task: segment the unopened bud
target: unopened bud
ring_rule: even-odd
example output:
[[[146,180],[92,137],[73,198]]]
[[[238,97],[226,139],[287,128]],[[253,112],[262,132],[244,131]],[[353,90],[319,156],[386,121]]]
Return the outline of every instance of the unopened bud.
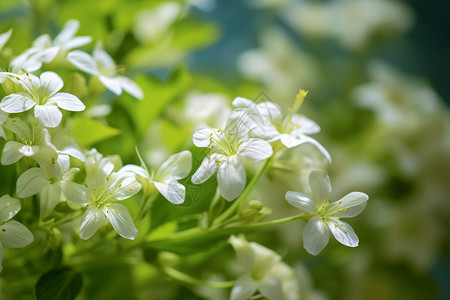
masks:
[[[158,262],[163,266],[174,267],[180,264],[181,260],[179,256],[171,252],[166,252],[162,251],[158,256]]]
[[[272,214],[272,210],[270,208],[264,207],[264,205],[260,202],[256,200],[251,200],[247,205],[242,211],[239,216],[240,220],[246,223],[248,223],[257,222],[262,220]]]

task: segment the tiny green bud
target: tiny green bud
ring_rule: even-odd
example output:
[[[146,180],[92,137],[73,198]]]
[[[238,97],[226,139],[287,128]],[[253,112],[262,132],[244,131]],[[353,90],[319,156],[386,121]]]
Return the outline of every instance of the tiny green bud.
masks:
[[[260,202],[256,200],[251,200],[244,209],[240,212],[239,217],[242,222],[249,223],[256,222],[260,221],[269,216],[272,212],[271,208],[264,207],[264,205]]]

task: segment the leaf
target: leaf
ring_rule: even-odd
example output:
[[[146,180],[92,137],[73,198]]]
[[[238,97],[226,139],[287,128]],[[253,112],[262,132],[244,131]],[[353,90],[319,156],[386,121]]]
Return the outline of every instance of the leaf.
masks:
[[[106,139],[119,134],[120,130],[113,128],[103,124],[98,121],[90,119],[84,118],[74,118],[72,125],[72,133],[77,142],[85,146],[89,146],[95,143]]]
[[[77,296],[81,289],[82,285],[82,279],[81,274],[67,267],[64,268],[52,270],[42,275],[37,282],[35,288],[36,300],[69,300],[73,299]]]

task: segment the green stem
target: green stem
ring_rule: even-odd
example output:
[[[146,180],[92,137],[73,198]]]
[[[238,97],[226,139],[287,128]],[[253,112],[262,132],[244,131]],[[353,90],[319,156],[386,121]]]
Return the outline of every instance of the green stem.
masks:
[[[228,226],[224,228],[226,229],[250,229],[259,228],[276,225],[289,222],[300,219],[304,219],[306,215],[307,214],[304,213],[297,215],[280,219],[264,222],[242,225]]]
[[[213,223],[214,227],[225,221],[234,213],[244,200],[263,173],[272,160],[273,155],[269,158],[268,158],[264,164],[258,172],[252,179],[243,192],[224,213],[217,218]]]
[[[229,288],[235,285],[235,281],[214,282],[201,280],[190,276],[177,270],[173,268],[165,266],[163,269],[165,273],[174,279],[181,282],[189,284],[196,285],[206,286],[214,288]]]
[[[138,211],[138,213],[135,218],[135,221],[141,220],[149,210],[156,197],[159,194],[157,193],[156,193],[152,195],[148,197],[147,198],[144,194],[144,198]]]
[[[80,212],[78,213],[73,215],[62,219],[52,224],[51,223],[52,227],[55,227],[64,224],[73,220],[81,216],[82,214],[82,212]]]

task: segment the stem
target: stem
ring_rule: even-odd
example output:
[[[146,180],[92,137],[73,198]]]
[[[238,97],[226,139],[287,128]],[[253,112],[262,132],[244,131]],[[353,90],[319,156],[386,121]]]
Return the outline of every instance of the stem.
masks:
[[[163,267],[164,272],[175,280],[189,284],[196,285],[206,286],[214,288],[227,288],[232,287],[235,283],[235,281],[214,282],[201,280],[190,276],[177,270],[173,268],[169,267],[165,266],[167,267]]]
[[[146,198],[144,194],[144,198],[138,211],[138,213],[135,218],[135,221],[141,220],[149,210],[154,201],[154,200],[158,194],[159,193],[156,193]]]
[[[269,158],[268,158],[264,164],[258,172],[252,179],[238,199],[236,199],[230,207],[212,223],[216,226],[226,220],[234,213],[244,200],[263,173],[272,160],[273,155]]]
[[[245,225],[231,226],[226,227],[226,229],[250,229],[259,228],[276,225],[289,222],[292,221],[305,218],[306,214],[302,212],[302,214],[297,215],[280,219],[264,222],[248,224]]]
[[[73,215],[69,217],[64,218],[58,221],[53,223],[52,226],[54,227],[64,224],[73,220],[81,216],[82,214],[82,212],[80,212],[78,213]]]

